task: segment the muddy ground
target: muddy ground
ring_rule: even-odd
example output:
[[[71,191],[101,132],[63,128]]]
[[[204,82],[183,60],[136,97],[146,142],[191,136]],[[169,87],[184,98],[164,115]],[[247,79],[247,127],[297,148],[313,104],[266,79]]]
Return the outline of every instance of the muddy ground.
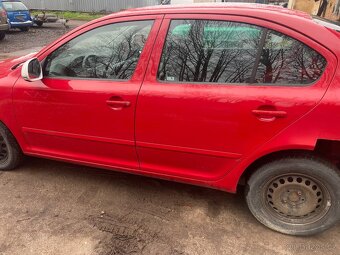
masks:
[[[273,232],[260,224],[252,217],[244,201],[242,191],[237,196],[214,190],[131,175],[40,159],[28,158],[20,168],[11,172],[0,172],[0,254],[4,255],[77,254],[93,255],[154,254],[179,254],[215,255],[224,254],[260,255],[285,254],[340,254],[340,225],[320,235],[306,238],[290,237]],[[33,50],[50,42],[68,30],[60,27],[33,29],[27,34],[19,32],[11,32],[4,43],[0,43],[0,56],[19,50]]]

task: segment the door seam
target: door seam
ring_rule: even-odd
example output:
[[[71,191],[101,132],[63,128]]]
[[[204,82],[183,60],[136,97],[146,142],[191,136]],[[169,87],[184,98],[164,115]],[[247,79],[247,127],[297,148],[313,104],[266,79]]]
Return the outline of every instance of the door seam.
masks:
[[[135,106],[134,113],[134,144],[137,160],[138,165],[138,169],[141,170],[141,163],[139,154],[137,149],[136,130],[136,122],[137,110],[139,98],[140,93],[143,86],[146,75],[148,69],[150,64],[150,60],[154,52],[154,47],[159,36],[159,34],[163,25],[164,20],[165,18],[165,14],[162,14],[161,22],[160,22],[158,30],[154,41],[152,44],[150,55],[148,57],[147,63],[139,89],[137,93]]]

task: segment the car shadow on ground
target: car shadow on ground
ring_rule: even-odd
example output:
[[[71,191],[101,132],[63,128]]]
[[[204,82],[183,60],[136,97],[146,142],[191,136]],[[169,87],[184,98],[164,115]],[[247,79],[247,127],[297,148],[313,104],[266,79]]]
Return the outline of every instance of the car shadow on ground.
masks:
[[[124,187],[132,192],[136,192],[140,189],[145,189],[149,193],[156,194],[163,197],[166,201],[171,192],[179,193],[191,200],[207,200],[210,215],[218,216],[228,204],[232,203],[236,210],[245,210],[248,217],[250,214],[247,210],[247,206],[244,200],[244,186],[239,186],[237,194],[226,193],[226,192],[205,187],[196,186],[183,183],[166,180],[145,176],[131,174],[118,171],[114,171],[78,165],[62,162],[28,157],[25,161],[24,165],[16,171],[25,172],[29,174],[54,177],[53,176],[61,175],[71,179],[77,178],[81,175],[83,179],[95,180],[99,182],[103,181],[108,182],[112,185],[124,185]]]

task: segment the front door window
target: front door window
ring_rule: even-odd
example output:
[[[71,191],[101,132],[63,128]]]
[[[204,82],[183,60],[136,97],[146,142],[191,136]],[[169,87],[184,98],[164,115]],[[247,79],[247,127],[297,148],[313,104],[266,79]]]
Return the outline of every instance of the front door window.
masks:
[[[100,27],[83,34],[65,44],[48,56],[45,62],[44,73],[44,77],[65,77],[95,79],[129,80],[132,76],[137,65],[141,53],[154,21],[138,21],[117,23]]]

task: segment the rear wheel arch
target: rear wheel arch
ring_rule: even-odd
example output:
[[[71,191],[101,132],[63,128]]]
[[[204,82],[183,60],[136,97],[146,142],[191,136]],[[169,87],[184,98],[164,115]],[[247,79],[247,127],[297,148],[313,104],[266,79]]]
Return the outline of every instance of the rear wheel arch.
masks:
[[[253,173],[262,166],[270,162],[281,159],[287,157],[307,157],[316,156],[314,150],[300,149],[286,149],[288,150],[283,150],[271,152],[260,157],[256,159],[246,167],[239,179],[238,184],[240,185],[244,185]]]
[[[317,139],[314,148],[308,149],[289,149],[276,151],[268,153],[256,159],[246,167],[239,179],[238,184],[245,184],[251,175],[255,171],[263,165],[275,160],[278,160],[287,157],[312,157],[316,158],[320,160],[327,161],[337,166],[338,169],[340,169],[340,141],[327,139]]]

